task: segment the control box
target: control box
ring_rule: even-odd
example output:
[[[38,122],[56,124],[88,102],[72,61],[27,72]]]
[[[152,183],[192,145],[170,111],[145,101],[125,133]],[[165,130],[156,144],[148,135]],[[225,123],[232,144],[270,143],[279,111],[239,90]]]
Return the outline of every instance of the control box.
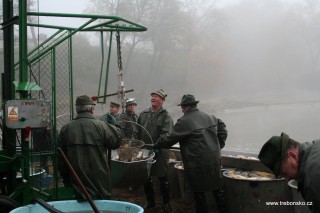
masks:
[[[23,129],[29,126],[32,128],[38,128],[47,127],[50,123],[51,112],[50,107],[50,102],[47,100],[42,100],[36,99],[38,100],[27,99],[29,100],[10,100],[5,103],[5,122],[7,127],[13,129]]]

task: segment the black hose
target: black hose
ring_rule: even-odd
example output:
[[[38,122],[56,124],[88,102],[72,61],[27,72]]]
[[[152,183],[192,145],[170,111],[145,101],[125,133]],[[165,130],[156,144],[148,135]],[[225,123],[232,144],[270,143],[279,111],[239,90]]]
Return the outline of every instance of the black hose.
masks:
[[[51,213],[63,213],[63,212],[57,209],[50,205],[46,202],[41,199],[37,198],[34,198],[33,201],[37,203],[42,206],[42,207],[46,209]]]
[[[4,195],[0,195],[0,213],[5,213],[9,212],[14,209],[20,207],[20,204],[14,200],[9,197]]]

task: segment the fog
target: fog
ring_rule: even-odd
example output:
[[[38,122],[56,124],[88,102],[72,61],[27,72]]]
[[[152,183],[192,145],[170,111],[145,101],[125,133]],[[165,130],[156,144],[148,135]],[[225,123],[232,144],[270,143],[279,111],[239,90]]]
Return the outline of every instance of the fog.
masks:
[[[244,0],[232,1],[192,0],[180,1],[176,0],[164,1],[122,1],[118,4],[113,1],[92,0],[86,2],[81,13],[94,14],[117,15],[148,27],[148,32],[122,33],[122,57],[124,68],[125,89],[134,89],[134,92],[126,95],[137,99],[139,112],[150,106],[150,92],[163,88],[168,94],[165,105],[175,121],[183,114],[177,105],[185,93],[193,94],[200,101],[199,109],[214,114],[226,123],[229,133],[229,137],[226,143],[226,149],[258,152],[263,143],[274,135],[280,135],[283,130],[296,140],[303,142],[319,138],[320,120],[318,116],[320,109],[320,72],[319,68],[320,40],[320,2],[313,0],[290,1],[274,0]],[[101,58],[101,52],[98,33],[81,33],[76,36],[73,43],[75,49],[73,59],[75,96],[84,94],[97,95]],[[108,93],[116,92],[118,88],[116,50],[114,45],[108,85]],[[97,106],[98,114],[107,112],[110,98],[106,104]],[[40,31],[41,34],[49,31]]]

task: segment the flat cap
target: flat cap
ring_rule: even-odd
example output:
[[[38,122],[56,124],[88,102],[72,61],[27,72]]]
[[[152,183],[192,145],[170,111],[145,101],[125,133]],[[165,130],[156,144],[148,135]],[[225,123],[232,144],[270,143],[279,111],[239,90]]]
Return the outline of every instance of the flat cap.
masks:
[[[151,95],[155,94],[159,96],[163,99],[164,99],[164,101],[167,96],[167,94],[161,89],[157,91],[151,93]]]
[[[111,101],[110,104],[111,105],[118,107],[120,107],[120,104],[116,102]]]
[[[95,104],[91,99],[90,97],[86,95],[81,95],[83,96],[78,96],[76,100],[76,106],[83,105],[95,105]]]

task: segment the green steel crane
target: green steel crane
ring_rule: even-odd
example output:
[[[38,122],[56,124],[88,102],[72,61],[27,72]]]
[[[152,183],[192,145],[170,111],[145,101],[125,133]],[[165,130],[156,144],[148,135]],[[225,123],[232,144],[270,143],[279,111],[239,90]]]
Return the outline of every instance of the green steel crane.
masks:
[[[3,20],[2,27],[4,41],[3,45],[4,53],[4,72],[1,77],[2,83],[2,146],[0,150],[0,196],[4,195],[21,205],[29,204],[33,198],[40,198],[46,200],[53,200],[70,199],[74,196],[71,190],[60,185],[57,164],[57,153],[56,149],[57,129],[73,118],[72,37],[79,32],[102,32],[109,32],[110,37],[109,44],[113,43],[112,36],[114,32],[118,37],[121,32],[138,32],[147,31],[146,27],[117,16],[34,12],[27,12],[27,0],[18,0],[19,16],[13,16],[13,1],[3,0]],[[29,133],[34,129],[51,126],[52,133],[53,149],[40,153],[33,151]],[[33,168],[37,158],[42,155],[50,156],[52,160],[52,174],[53,184],[45,187],[42,182],[38,183],[34,178],[40,171],[35,172]],[[45,28],[53,29],[55,33],[41,43],[35,48],[29,51],[27,31],[28,27]],[[43,23],[28,23],[28,17],[42,17],[55,19],[60,18],[67,18],[84,20],[80,26],[74,27],[65,26],[61,21],[54,25]],[[109,47],[105,71],[101,64],[99,87],[97,97],[107,97],[107,90],[111,45]],[[14,38],[18,37],[18,51],[14,44]],[[15,37],[14,26],[18,26],[18,36]],[[19,51],[17,63],[15,63],[15,57]],[[102,63],[104,63],[104,57],[102,53]],[[61,118],[60,114],[67,115]],[[36,110],[42,111],[39,114]]]

